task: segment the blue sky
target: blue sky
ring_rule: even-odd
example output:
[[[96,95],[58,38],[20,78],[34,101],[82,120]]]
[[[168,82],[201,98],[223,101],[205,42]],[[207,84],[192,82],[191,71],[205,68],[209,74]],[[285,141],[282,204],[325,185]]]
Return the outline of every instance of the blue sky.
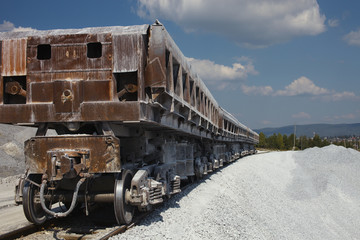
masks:
[[[324,123],[351,123],[360,122],[360,14],[360,1],[346,0],[339,1],[331,0],[227,0],[220,1],[210,0],[166,0],[84,1],[25,1],[14,0],[2,2],[0,10],[0,31],[11,31],[33,29],[44,30],[49,29],[125,25],[150,24],[157,18],[163,23],[181,50],[191,63],[219,103],[246,125],[252,128],[274,127],[297,124]]]

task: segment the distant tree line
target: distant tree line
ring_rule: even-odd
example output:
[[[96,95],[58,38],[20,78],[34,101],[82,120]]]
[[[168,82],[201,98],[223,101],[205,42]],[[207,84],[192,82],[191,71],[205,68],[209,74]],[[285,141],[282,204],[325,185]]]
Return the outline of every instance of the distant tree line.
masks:
[[[325,139],[321,139],[319,135],[316,134],[313,138],[307,138],[306,136],[302,136],[295,139],[295,146],[294,143],[294,134],[292,134],[288,136],[285,134],[283,135],[279,133],[278,134],[274,134],[268,137],[267,138],[263,132],[262,131],[259,135],[259,142],[257,145],[258,148],[263,148],[281,150],[289,150],[293,149],[294,145],[296,150],[303,150],[307,148],[316,147],[323,147],[331,144],[330,143],[330,142]]]
[[[331,142],[326,139],[321,139],[319,135],[316,134],[313,138],[307,138],[306,136],[302,136],[295,139],[295,146],[294,143],[294,133],[288,136],[285,134],[283,135],[279,133],[278,134],[274,134],[268,137],[267,138],[262,131],[259,135],[259,143],[255,146],[258,148],[262,148],[280,150],[291,150],[294,146],[296,150],[303,150],[307,148],[318,147],[323,147],[332,144],[349,148],[353,148],[358,150],[360,148],[358,140],[352,141],[345,138],[339,141],[333,141]]]

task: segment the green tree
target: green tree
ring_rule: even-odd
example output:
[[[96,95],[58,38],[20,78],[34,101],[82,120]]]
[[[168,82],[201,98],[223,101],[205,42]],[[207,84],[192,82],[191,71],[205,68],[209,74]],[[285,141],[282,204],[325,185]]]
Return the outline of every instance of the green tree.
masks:
[[[312,140],[312,146],[315,147],[316,146],[317,147],[321,147],[321,139],[319,135],[315,134],[314,138]]]
[[[263,148],[267,147],[266,146],[266,137],[264,133],[262,132],[260,132],[259,136],[259,140],[258,147]]]
[[[289,145],[289,149],[292,149],[294,146],[294,134],[291,134],[288,138]]]
[[[321,144],[321,148],[322,147],[330,145],[330,143],[331,142],[327,141],[327,139],[323,139]]]
[[[303,150],[310,147],[309,139],[305,136],[301,136],[297,142],[296,145],[299,148],[297,149]]]
[[[280,150],[283,150],[284,148],[283,136],[279,133],[278,134],[276,138],[276,148]]]
[[[287,150],[291,149],[289,142],[289,139],[285,133],[283,136],[283,139],[284,149]]]
[[[267,147],[271,149],[275,149],[277,148],[276,143],[276,139],[277,137],[275,133],[271,136],[270,136],[266,139]]]

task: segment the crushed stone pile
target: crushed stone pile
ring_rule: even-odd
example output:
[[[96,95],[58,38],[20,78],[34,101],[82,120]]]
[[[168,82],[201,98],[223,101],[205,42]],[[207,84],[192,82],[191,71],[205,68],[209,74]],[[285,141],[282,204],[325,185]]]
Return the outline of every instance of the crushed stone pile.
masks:
[[[2,124],[0,124],[0,178],[2,178],[19,174],[23,174],[25,171],[25,166],[23,150],[24,146],[24,141],[33,136],[35,136],[36,130],[35,128],[17,126]]]
[[[21,174],[25,173],[25,165],[23,149],[24,149],[24,142],[28,139],[35,136],[37,129],[32,127],[16,126],[14,125],[0,124],[0,178],[4,178],[10,176]],[[48,130],[47,135],[56,135],[55,130]]]
[[[360,152],[342,147],[332,145],[322,148],[314,148],[296,152],[291,151],[260,154],[240,159],[215,173],[200,183],[173,197],[142,221],[139,225],[111,239],[358,239],[360,235]]]

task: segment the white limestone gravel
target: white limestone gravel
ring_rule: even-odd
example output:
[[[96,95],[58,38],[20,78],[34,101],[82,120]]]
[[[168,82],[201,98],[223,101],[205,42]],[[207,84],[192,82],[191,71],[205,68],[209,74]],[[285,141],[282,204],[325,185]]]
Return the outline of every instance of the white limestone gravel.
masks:
[[[331,145],[323,148],[314,148],[296,152],[291,151],[260,154],[243,158],[213,174],[202,182],[173,197],[162,206],[157,209],[138,225],[122,234],[111,239],[360,239],[360,152],[342,147]]]

